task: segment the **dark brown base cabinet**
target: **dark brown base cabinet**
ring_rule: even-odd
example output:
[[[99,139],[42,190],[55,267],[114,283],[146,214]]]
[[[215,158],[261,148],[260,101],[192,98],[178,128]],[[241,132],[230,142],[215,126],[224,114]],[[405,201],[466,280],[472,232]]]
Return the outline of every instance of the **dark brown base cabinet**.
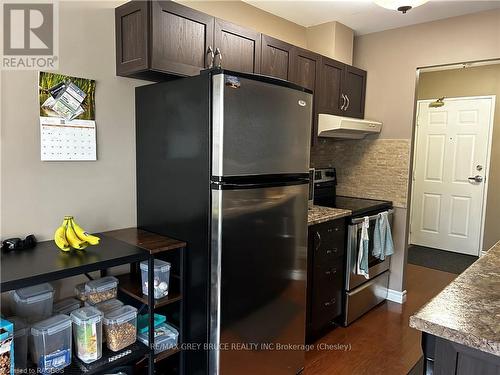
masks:
[[[345,218],[309,226],[308,255],[307,307],[306,314],[306,339],[309,344],[336,325],[336,320],[341,317],[343,303],[342,299],[343,291],[345,260]]]
[[[364,118],[366,80],[366,71],[348,65],[249,29],[233,24],[171,1],[132,1],[115,9],[116,45],[116,75],[155,81],[161,81],[199,74],[201,70],[213,67],[219,67],[240,72],[262,74],[290,81],[312,90],[314,94],[312,133],[311,141],[313,145],[317,137],[317,113],[323,113],[351,117]]]
[[[424,332],[422,334],[422,347],[424,355],[424,364],[423,375],[500,375],[500,359],[498,356],[467,347]]]

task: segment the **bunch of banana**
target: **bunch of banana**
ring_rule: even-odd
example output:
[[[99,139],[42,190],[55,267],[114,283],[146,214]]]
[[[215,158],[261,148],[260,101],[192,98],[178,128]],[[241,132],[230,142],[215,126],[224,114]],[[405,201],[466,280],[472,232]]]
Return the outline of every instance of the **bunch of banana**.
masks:
[[[89,245],[95,245],[99,244],[100,238],[96,236],[90,234],[81,228],[74,220],[72,216],[65,216],[62,224],[55,232],[54,236],[54,240],[56,244],[60,249],[64,251],[68,251],[72,248],[79,250],[83,250]]]

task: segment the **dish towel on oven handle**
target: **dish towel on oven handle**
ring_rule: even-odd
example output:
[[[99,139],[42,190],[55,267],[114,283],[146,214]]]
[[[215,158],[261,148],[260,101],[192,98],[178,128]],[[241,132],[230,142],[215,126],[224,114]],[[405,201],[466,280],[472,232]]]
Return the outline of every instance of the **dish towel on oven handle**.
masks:
[[[388,256],[393,255],[394,251],[394,247],[392,238],[391,229],[388,217],[388,212],[386,211],[378,214],[375,225],[374,231],[373,246],[372,255],[376,258],[383,260]]]
[[[361,235],[359,243],[358,256],[356,270],[357,275],[362,275],[367,279],[369,278],[368,267],[369,237],[368,233],[369,227],[369,217],[364,217],[362,224],[361,231]]]

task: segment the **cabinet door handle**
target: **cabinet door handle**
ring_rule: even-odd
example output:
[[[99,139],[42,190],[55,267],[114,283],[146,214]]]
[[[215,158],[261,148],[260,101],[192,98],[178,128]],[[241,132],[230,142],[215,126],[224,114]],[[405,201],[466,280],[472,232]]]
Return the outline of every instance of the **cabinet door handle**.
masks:
[[[329,255],[333,253],[337,253],[338,251],[338,249],[336,248],[332,248],[334,249],[329,249],[325,252]]]
[[[325,275],[329,276],[330,275],[335,275],[337,271],[336,268],[332,268],[334,269],[330,269],[326,271],[325,270]]]
[[[331,305],[335,304],[336,300],[334,297],[332,300],[331,298],[331,300],[324,303],[324,306],[327,307],[331,306]]]
[[[213,68],[214,62],[214,51],[212,46],[209,46],[207,50],[207,61],[206,66],[207,64],[207,68]]]
[[[216,48],[215,52],[215,56],[214,61],[218,58],[218,62],[216,63],[216,67],[219,68],[223,67],[222,66],[222,59],[223,61],[222,53],[219,48]]]
[[[344,110],[347,111],[347,108],[348,110],[350,104],[350,100],[347,94],[345,96],[347,101],[346,106]]]
[[[341,94],[342,102],[342,103],[340,107],[341,110],[344,110],[344,107],[346,103],[346,99],[343,93]]]
[[[315,250],[318,250],[321,245],[321,236],[319,232],[320,231],[316,231],[316,234],[315,232],[317,239],[318,237],[318,242],[316,247]]]

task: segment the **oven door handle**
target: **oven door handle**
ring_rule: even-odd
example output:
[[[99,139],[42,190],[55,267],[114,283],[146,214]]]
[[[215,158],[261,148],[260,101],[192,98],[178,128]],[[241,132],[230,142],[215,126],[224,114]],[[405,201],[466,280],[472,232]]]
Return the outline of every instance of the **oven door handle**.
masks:
[[[363,220],[364,222],[364,217],[361,217],[350,220],[352,221],[350,222],[355,225],[356,224],[362,224]],[[369,215],[369,220],[371,221],[376,219],[378,216],[378,214],[370,216]],[[388,215],[392,215],[394,212],[394,210],[392,209],[387,209]],[[385,211],[380,211],[383,212]]]

